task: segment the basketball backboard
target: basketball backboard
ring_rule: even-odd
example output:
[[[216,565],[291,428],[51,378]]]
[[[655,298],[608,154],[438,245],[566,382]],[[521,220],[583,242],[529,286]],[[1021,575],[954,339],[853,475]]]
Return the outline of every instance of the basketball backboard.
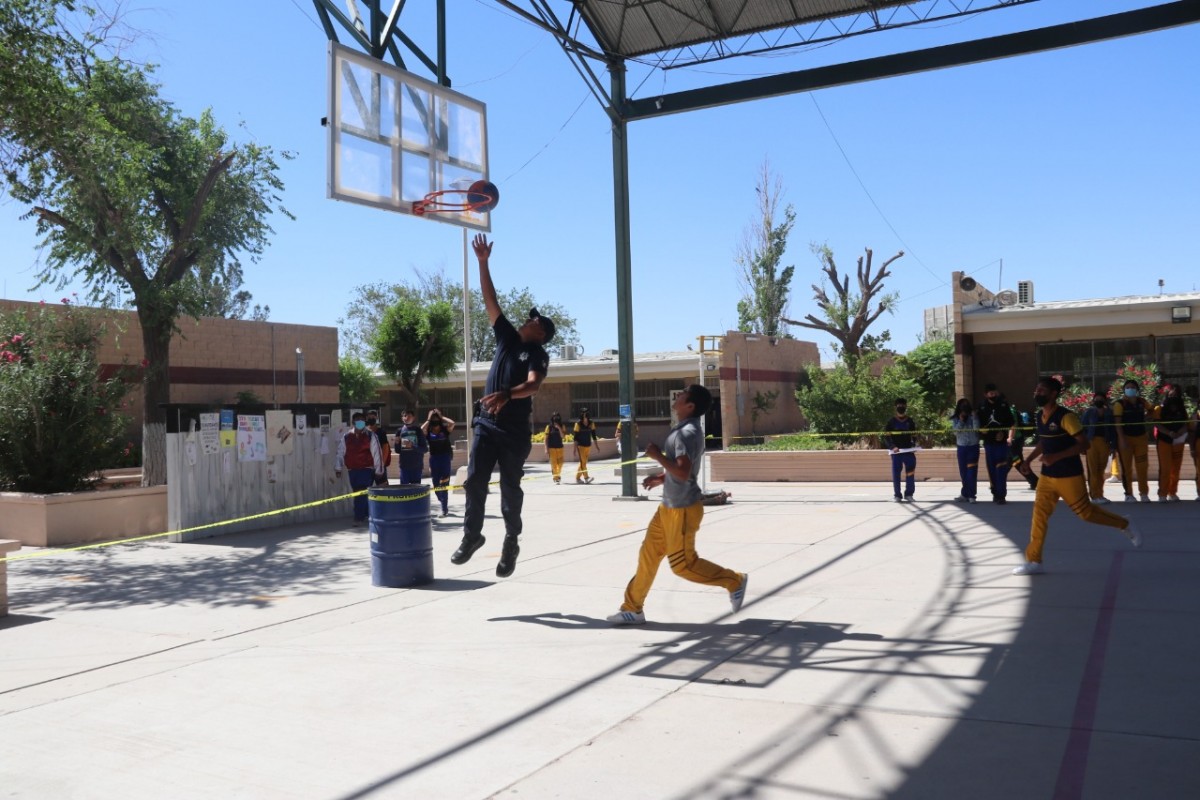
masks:
[[[414,215],[413,203],[433,192],[453,189],[464,190],[478,180],[488,179],[486,109],[481,102],[352,49],[329,42],[329,139],[327,197]],[[490,232],[490,213],[466,209],[423,213],[421,217]]]

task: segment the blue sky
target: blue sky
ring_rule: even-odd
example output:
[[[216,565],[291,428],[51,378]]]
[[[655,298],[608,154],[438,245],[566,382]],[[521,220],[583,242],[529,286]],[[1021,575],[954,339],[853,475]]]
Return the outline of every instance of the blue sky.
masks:
[[[764,158],[781,178],[797,219],[783,263],[796,265],[789,316],[815,312],[809,285],[821,277],[809,242],[828,243],[845,272],[867,246],[881,259],[905,249],[886,287],[902,297],[895,315],[880,318],[902,352],[918,344],[924,308],[950,302],[949,274],[961,268],[995,291],[1033,279],[1038,301],[1147,294],[1200,289],[1196,242],[1200,237],[1200,25],[1116,41],[637,122],[630,125],[634,346],[640,352],[682,349],[701,335],[721,334],[737,323],[734,251],[755,211],[754,184]],[[273,243],[260,263],[247,266],[245,286],[279,321],[334,326],[360,283],[411,279],[415,269],[462,277],[461,229],[325,199],[326,40],[309,0],[169,0],[152,6],[134,1],[131,20],[145,35],[134,47],[138,57],[156,63],[164,95],[192,117],[210,106],[226,129],[297,154],[283,169],[285,204],[298,220],[276,219]],[[493,216],[493,276],[500,289],[528,285],[537,297],[563,304],[577,318],[585,353],[616,346],[611,141],[606,117],[553,39],[487,0],[457,0],[449,5],[449,70],[455,89],[487,103],[491,175],[503,197]],[[643,98],[708,82],[771,73],[957,41],[1151,5],[1143,2],[1044,0],[929,28],[887,32],[786,57],[746,58],[662,74],[632,64],[627,82]],[[5,298],[57,301],[64,291],[31,288],[38,256],[32,222],[18,220],[26,209],[0,197],[0,285]],[[431,3],[408,3],[405,31],[432,52]],[[795,327],[792,334],[829,350],[826,336]]]

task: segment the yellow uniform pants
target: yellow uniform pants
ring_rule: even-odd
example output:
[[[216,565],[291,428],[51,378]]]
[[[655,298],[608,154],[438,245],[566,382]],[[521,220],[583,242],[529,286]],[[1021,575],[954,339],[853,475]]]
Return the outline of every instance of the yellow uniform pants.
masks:
[[[1159,483],[1158,494],[1159,498],[1164,498],[1170,495],[1177,495],[1183,460],[1184,443],[1156,442],[1159,468]]]
[[[1103,489],[1106,478],[1106,467],[1110,452],[1110,447],[1108,441],[1097,435],[1092,439],[1086,455],[1087,477],[1089,496],[1092,500],[1103,498]]]
[[[1149,490],[1148,477],[1148,444],[1146,435],[1136,436],[1124,435],[1125,447],[1120,451],[1121,461],[1121,473],[1126,495],[1133,495],[1132,488],[1135,468],[1139,492],[1143,495],[1148,495]]]
[[[626,589],[622,611],[642,612],[645,599],[652,585],[662,559],[667,558],[673,572],[680,577],[696,583],[721,587],[731,592],[738,589],[742,577],[736,572],[700,558],[695,551],[695,536],[703,517],[704,509],[702,502],[683,508],[670,508],[660,505],[649,525],[639,554],[637,570]]]
[[[1092,504],[1088,498],[1083,476],[1057,478],[1041,474],[1036,491],[1029,544],[1026,549],[1026,561],[1041,563],[1043,549],[1049,518],[1053,513],[1060,497],[1076,515],[1085,521],[1124,530],[1129,524],[1125,518]]]
[[[588,478],[588,458],[591,446],[577,446],[576,447],[579,462],[576,474],[576,481],[579,482]]]
[[[564,460],[564,448],[559,447],[557,448],[547,448],[547,452],[553,478],[556,483],[560,481]]]

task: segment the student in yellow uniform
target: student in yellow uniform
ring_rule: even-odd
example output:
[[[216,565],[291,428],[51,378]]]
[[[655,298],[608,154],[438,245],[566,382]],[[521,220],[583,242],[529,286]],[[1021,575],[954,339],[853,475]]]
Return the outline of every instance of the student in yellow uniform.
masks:
[[[593,441],[598,438],[596,432],[596,425],[589,416],[588,409],[584,407],[578,420],[573,426],[573,436],[579,460],[576,476],[576,483],[593,483],[593,478],[588,475],[588,458]]]
[[[1030,540],[1025,552],[1026,563],[1011,570],[1016,575],[1042,574],[1043,547],[1049,520],[1060,497],[1083,521],[1120,529],[1136,548],[1141,546],[1142,535],[1131,519],[1126,519],[1090,502],[1084,479],[1081,455],[1089,448],[1081,421],[1075,414],[1057,403],[1063,385],[1055,378],[1046,377],[1039,380],[1033,397],[1039,409],[1036,419],[1038,442],[1021,468],[1023,474],[1030,470],[1029,464],[1038,456],[1042,456],[1042,470],[1035,497],[1031,526]]]
[[[1130,379],[1123,384],[1123,396],[1113,404],[1114,423],[1117,430],[1119,452],[1121,459],[1121,474],[1124,484],[1125,502],[1136,502],[1133,492],[1134,471],[1136,471],[1141,502],[1149,502],[1148,467],[1148,442],[1146,421],[1153,412],[1152,406],[1139,395],[1139,385],[1136,380]]]
[[[564,458],[564,441],[566,434],[560,414],[556,412],[552,415],[550,423],[545,430],[545,445],[552,472],[553,482],[560,485]]]
[[[1104,486],[1106,474],[1106,466],[1116,438],[1112,413],[1108,406],[1107,395],[1102,392],[1095,392],[1091,406],[1084,411],[1081,421],[1084,427],[1085,437],[1089,443],[1089,448],[1086,453],[1086,460],[1089,495],[1092,502],[1098,504],[1105,504],[1109,502],[1104,496]]]
[[[1194,463],[1195,471],[1195,479],[1197,494],[1196,501],[1200,502],[1200,454],[1198,454],[1197,442],[1200,437],[1200,409],[1197,410],[1190,419],[1188,424],[1189,430],[1188,442],[1190,449],[1191,457]]]
[[[1158,497],[1160,502],[1179,502],[1178,487],[1182,467],[1185,444],[1188,438],[1188,415],[1180,387],[1168,385],[1164,387],[1165,395],[1162,404],[1155,409],[1155,437],[1159,468],[1159,480]]]

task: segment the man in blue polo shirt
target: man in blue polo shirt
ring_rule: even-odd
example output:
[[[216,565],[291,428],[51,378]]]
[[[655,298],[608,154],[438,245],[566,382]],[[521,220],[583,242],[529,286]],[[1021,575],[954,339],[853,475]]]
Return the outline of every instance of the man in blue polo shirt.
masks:
[[[506,534],[496,572],[499,577],[508,577],[513,573],[519,551],[518,538],[522,530],[523,491],[520,485],[525,461],[531,449],[531,421],[532,401],[547,373],[549,357],[542,346],[554,336],[555,324],[533,308],[519,329],[502,314],[490,273],[489,258],[493,246],[482,233],[472,240],[479,267],[480,289],[496,340],[496,351],[473,422],[474,436],[468,467],[468,476],[463,485],[465,500],[464,536],[460,545],[451,558],[453,564],[465,564],[485,541],[482,531],[489,484],[493,470],[498,467],[500,475],[501,508]]]

